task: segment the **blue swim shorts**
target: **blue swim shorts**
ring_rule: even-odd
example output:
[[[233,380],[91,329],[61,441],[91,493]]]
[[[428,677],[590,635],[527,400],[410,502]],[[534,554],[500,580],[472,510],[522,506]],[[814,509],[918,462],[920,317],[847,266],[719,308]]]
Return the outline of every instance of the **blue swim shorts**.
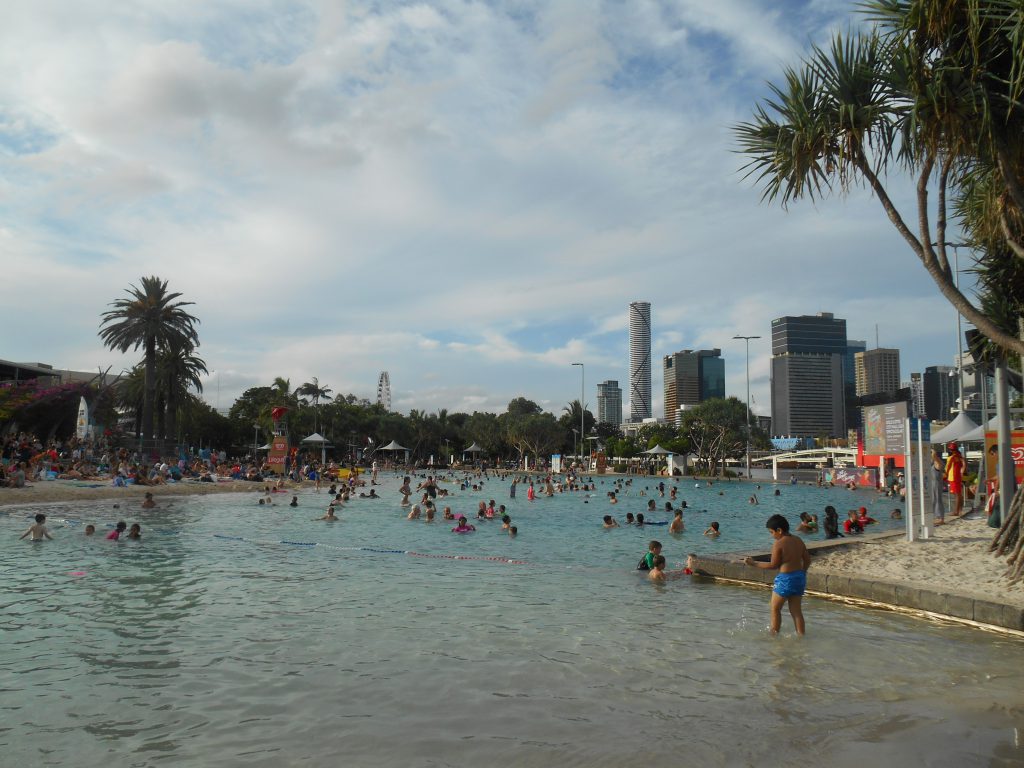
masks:
[[[781,597],[789,597],[802,596],[806,588],[806,571],[793,571],[795,572],[780,573],[776,576],[773,585],[773,591]]]

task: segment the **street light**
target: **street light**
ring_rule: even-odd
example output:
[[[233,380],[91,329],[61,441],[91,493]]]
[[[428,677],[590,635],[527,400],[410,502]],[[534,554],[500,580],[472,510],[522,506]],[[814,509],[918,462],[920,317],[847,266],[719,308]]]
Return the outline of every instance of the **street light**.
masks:
[[[732,339],[739,340],[745,340],[746,348],[746,388],[747,392],[746,411],[746,423],[747,427],[746,442],[746,472],[748,481],[751,477],[750,427],[750,389],[749,366],[749,341],[753,339],[760,339],[760,336],[751,336],[735,335]]]
[[[582,461],[582,444],[585,433],[584,424],[584,407],[585,375],[585,365],[581,362],[573,362],[571,366],[579,366],[581,369],[581,392],[580,405],[581,415],[580,438],[581,443],[580,456]]]
[[[577,456],[581,456],[581,452],[577,453],[577,440],[578,430],[573,426],[572,430],[574,434],[574,452]]]

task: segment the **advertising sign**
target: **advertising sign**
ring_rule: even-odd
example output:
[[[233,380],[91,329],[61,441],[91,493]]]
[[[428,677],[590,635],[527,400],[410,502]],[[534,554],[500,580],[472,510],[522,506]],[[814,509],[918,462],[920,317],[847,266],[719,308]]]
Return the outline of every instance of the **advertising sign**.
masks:
[[[904,456],[907,452],[906,437],[907,402],[898,402],[865,407],[863,411],[864,423],[864,453],[873,456]]]
[[[1015,478],[1018,485],[1024,482],[1024,431],[1017,430],[1010,433],[1011,455],[1013,461]],[[985,434],[985,455],[988,477],[993,479],[997,477],[997,457],[996,448],[998,444],[998,432],[992,431]]]
[[[280,435],[275,435],[272,439],[268,459],[270,470],[282,476],[285,472],[286,457],[288,456],[288,442],[287,437]]]
[[[603,452],[599,452],[596,456],[596,461],[597,473],[601,475],[605,474],[607,470],[607,455]]]
[[[859,467],[857,468],[830,468],[824,470],[824,482],[836,485],[846,486],[853,482],[857,487],[876,488],[878,481],[878,470],[874,467]]]

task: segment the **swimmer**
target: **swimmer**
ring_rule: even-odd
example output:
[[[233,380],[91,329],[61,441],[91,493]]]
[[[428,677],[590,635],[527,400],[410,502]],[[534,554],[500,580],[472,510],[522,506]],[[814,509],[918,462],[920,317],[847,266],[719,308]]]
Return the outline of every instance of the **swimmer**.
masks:
[[[452,529],[452,532],[461,533],[475,532],[476,530],[475,526],[469,524],[465,516],[459,516],[458,521],[458,525]]]
[[[518,530],[516,526],[510,526],[508,530],[508,534],[510,538],[514,538],[518,535]]]
[[[30,540],[34,542],[41,541],[45,539],[53,540],[45,525],[46,515],[41,513],[35,515],[35,522],[18,538],[21,540],[31,536]]]
[[[606,529],[616,528],[620,527],[617,521],[610,515],[605,515],[603,518],[603,528]]]
[[[637,513],[635,520],[635,524],[639,527],[643,527],[645,523],[645,517],[643,513]]]
[[[446,506],[443,511],[443,518],[446,520],[454,520],[455,517],[449,506]]]
[[[709,528],[705,531],[703,535],[713,538],[716,538],[720,535],[719,522],[715,521],[711,523]]]
[[[137,523],[131,525],[131,527],[128,533],[127,538],[133,540],[141,540],[141,526]]]
[[[87,524],[85,528],[84,535],[91,536],[95,534],[95,526],[91,524]]]
[[[749,499],[749,504],[753,505],[757,505],[760,503],[759,502],[756,495],[752,495]]]
[[[674,517],[669,527],[669,533],[682,533],[685,528],[683,518],[683,510],[678,508],[675,512]]]
[[[152,492],[146,492],[144,500],[140,506],[144,509],[150,509],[156,507],[156,503],[153,497]]]
[[[662,548],[661,542],[652,539],[649,543],[648,551],[638,563],[636,570],[641,570],[648,571],[653,567],[654,559],[661,554]]]
[[[263,506],[265,505],[265,501],[263,497],[260,497],[258,501],[258,505]]]
[[[890,518],[896,520],[902,520],[902,513],[899,508],[895,508],[890,514]]]
[[[435,507],[431,504],[427,506],[426,515],[424,522],[429,523],[433,523],[435,520]]]
[[[110,532],[106,537],[107,540],[119,541],[121,535],[127,528],[127,524],[123,521],[119,521],[116,525],[115,529]]]
[[[783,604],[788,604],[797,634],[801,635],[805,634],[805,624],[802,612],[802,597],[806,588],[806,572],[810,564],[810,555],[802,540],[789,532],[789,524],[785,517],[777,514],[771,516],[765,524],[774,540],[770,562],[756,561],[751,557],[745,558],[744,563],[749,566],[772,570],[778,569],[779,573],[774,581],[770,604],[771,621],[770,630],[772,634],[778,634],[781,626],[781,611]]]
[[[665,571],[666,560],[664,556],[659,555],[654,557],[651,567],[649,571],[648,578],[653,581],[663,582],[667,579]]]
[[[511,527],[511,519],[508,515],[504,515],[501,519],[502,525],[502,530],[509,530]]]
[[[410,520],[418,519],[421,515],[421,508],[418,504],[413,506],[407,516],[407,519]]]
[[[632,512],[626,514],[625,521],[627,525],[633,525],[636,521]]]
[[[327,511],[325,515],[319,518],[315,518],[314,520],[333,522],[340,520],[335,514],[335,510],[333,506],[328,506]]]
[[[298,505],[298,501],[297,496],[293,496],[293,497],[289,505],[291,507],[297,507]]]

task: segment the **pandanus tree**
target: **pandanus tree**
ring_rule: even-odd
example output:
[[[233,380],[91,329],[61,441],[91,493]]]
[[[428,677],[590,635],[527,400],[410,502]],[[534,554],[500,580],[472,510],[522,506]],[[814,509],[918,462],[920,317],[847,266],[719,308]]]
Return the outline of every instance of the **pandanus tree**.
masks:
[[[1024,72],[1024,2],[1020,0],[874,0],[862,6],[875,26],[869,32],[835,37],[829,49],[816,48],[798,67],[787,69],[783,84],[771,86],[773,96],[755,109],[754,119],[736,127],[741,150],[750,157],[747,171],[763,188],[763,199],[787,204],[801,198],[813,198],[863,182],[873,191],[889,219],[946,298],[985,336],[999,363],[1024,355]],[[1024,487],[1020,488],[992,546],[1000,555],[1010,550],[1011,578],[1024,580]],[[978,280],[977,303],[961,292],[949,256],[949,229],[973,252]],[[909,174],[916,188],[912,210],[904,217],[887,185],[896,174]]]
[[[168,292],[168,282],[155,276],[141,278],[140,285],[126,289],[127,297],[111,302],[111,309],[103,313],[99,335],[107,347],[123,352],[142,347],[144,352],[144,395],[142,407],[141,433],[144,438],[154,437],[154,405],[156,400],[157,374],[156,368],[159,349],[193,349],[199,344],[195,326],[200,321],[184,309],[194,302],[176,301],[183,294]]]
[[[965,318],[1006,352],[1023,353],[1024,343],[1016,326],[1010,328],[959,289],[951,261],[949,228],[954,223],[982,269],[1003,269],[1014,259],[1024,259],[1024,3],[1014,0],[877,0],[862,5],[875,27],[869,31],[835,36],[829,48],[814,48],[800,65],[786,70],[782,84],[771,85],[772,96],[755,109],[753,120],[735,127],[742,152],[750,158],[745,168],[763,190],[763,199],[786,205],[801,198],[813,199],[865,183],[881,203],[883,211],[944,295]],[[907,173],[916,187],[912,211],[900,211],[890,187],[893,177]],[[1018,304],[1010,310],[1019,318],[1024,306]],[[998,247],[993,248],[993,234],[998,234]]]

